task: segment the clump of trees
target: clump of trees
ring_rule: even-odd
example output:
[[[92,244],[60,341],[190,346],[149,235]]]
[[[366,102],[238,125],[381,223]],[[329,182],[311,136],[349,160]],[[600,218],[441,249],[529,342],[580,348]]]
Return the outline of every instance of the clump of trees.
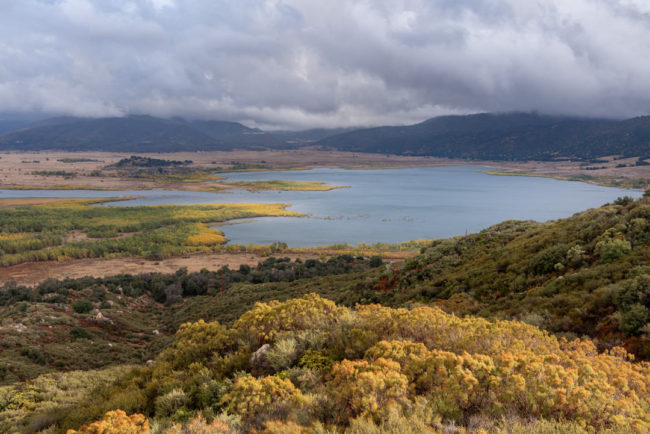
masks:
[[[141,167],[165,167],[182,166],[191,164],[194,162],[190,160],[178,161],[180,160],[168,160],[136,156],[132,156],[119,160],[118,162],[106,167],[107,168],[118,168]]]
[[[144,294],[151,295],[155,301],[168,305],[178,302],[183,298],[218,293],[229,289],[236,283],[262,284],[272,282],[292,282],[296,280],[343,274],[367,270],[376,263],[376,258],[356,257],[349,255],[338,255],[325,260],[311,259],[302,262],[299,258],[293,261],[287,257],[270,257],[252,267],[244,264],[234,271],[227,266],[211,271],[204,269],[198,272],[190,272],[184,267],[171,274],[155,273],[146,273],[137,275],[123,274],[99,278],[87,277],[74,279],[68,278],[59,280],[51,278],[44,280],[34,288],[22,285],[17,285],[15,281],[6,281],[0,289],[0,306],[6,306],[26,301],[34,301],[35,292],[38,302],[55,303],[66,303],[78,296],[70,293],[90,289],[89,297],[71,302],[73,310],[78,313],[86,313],[93,309],[93,304],[104,300],[106,292],[133,297],[138,297]]]

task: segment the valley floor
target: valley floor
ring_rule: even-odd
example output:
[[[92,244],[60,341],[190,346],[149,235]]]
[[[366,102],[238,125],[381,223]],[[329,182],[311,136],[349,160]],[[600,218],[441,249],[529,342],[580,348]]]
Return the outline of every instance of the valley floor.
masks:
[[[339,167],[353,169],[372,169],[387,168],[462,165],[475,165],[491,168],[499,172],[512,172],[530,175],[569,178],[610,185],[618,182],[625,187],[633,187],[632,181],[650,179],[650,165],[635,166],[636,158],[616,160],[612,157],[605,157],[606,163],[588,163],[573,161],[477,161],[471,160],[330,151],[303,148],[295,150],[200,152],[140,154],[151,158],[170,160],[192,160],[191,169],[212,171],[218,168],[226,170],[235,168],[239,170],[280,170],[321,167]],[[110,171],[99,174],[103,168],[131,155],[126,153],[86,152],[14,152],[0,154],[0,188],[75,189],[73,188],[112,190],[163,188],[178,190],[192,190],[203,188],[206,180],[177,181],[166,179],[129,178]]]

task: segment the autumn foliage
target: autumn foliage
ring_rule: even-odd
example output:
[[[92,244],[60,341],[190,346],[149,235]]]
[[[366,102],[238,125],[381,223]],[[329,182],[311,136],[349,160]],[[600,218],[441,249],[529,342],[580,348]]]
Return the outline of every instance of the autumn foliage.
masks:
[[[150,430],[149,424],[145,417],[141,414],[136,414],[129,416],[123,411],[118,409],[114,411],[110,411],[105,414],[102,420],[83,426],[77,430],[69,430],[66,434],[148,434]]]
[[[199,322],[182,326],[175,344],[162,354],[153,367],[136,370],[120,388],[144,387],[143,401],[130,409],[144,411],[171,393],[182,397],[178,405],[163,413],[148,413],[152,418],[170,417],[183,421],[183,415],[202,413],[221,414],[219,423],[235,430],[231,417],[237,417],[238,429],[274,432],[318,432],[325,427],[356,432],[362,425],[367,432],[441,432],[450,427],[478,427],[488,432],[588,432],[598,430],[641,432],[650,431],[650,364],[636,361],[620,347],[600,354],[590,340],[561,340],[533,326],[513,321],[490,321],[473,317],[460,318],[432,306],[399,310],[372,304],[348,310],[313,294],[282,303],[259,303],[228,329],[216,323]],[[284,355],[282,367],[265,362],[265,354]]]

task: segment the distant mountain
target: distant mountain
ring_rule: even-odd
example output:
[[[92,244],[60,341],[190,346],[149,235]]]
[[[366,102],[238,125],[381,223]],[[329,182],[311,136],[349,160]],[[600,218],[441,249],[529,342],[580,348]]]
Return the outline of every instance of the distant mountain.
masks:
[[[270,146],[283,146],[283,141],[259,130],[248,128],[238,123],[217,121],[188,121],[179,118],[165,119],[142,115],[134,116],[107,118],[88,118],[66,117],[52,118],[22,126],[17,130],[0,135],[0,150],[36,150],[53,149],[73,151],[93,150],[131,152],[162,152],[224,150],[230,150],[236,148],[262,148]]]
[[[410,126],[389,126],[359,129],[316,129],[301,131],[278,131],[269,133],[233,122],[217,121],[190,121],[179,118],[165,119],[143,115],[99,119],[71,117],[51,118],[23,125],[10,132],[2,132],[3,124],[0,117],[0,150],[36,150],[53,149],[73,151],[96,150],[130,152],[163,152],[282,148],[288,148],[312,145],[345,151],[474,159],[515,160],[592,159],[608,155],[642,156],[650,158],[650,117],[641,117],[620,121],[614,120],[551,116],[526,113],[492,114],[485,113],[465,116],[441,116]],[[19,125],[20,120],[7,120],[5,128]]]
[[[17,129],[25,125],[35,121],[47,117],[42,115],[36,114],[24,114],[4,113],[0,113],[0,135]]]
[[[282,130],[269,132],[274,136],[290,145],[296,145],[301,146],[310,145],[318,141],[328,137],[353,131],[360,129],[353,127],[351,128],[343,128],[327,129],[321,128],[296,131]]]
[[[546,116],[535,114],[514,113],[510,114],[484,114],[436,117],[415,125],[368,128],[331,136],[318,141],[316,145],[345,151],[385,153],[403,155],[422,155],[457,158],[508,160],[547,160],[563,158],[589,159],[607,155],[618,154],[629,156],[650,156],[650,117],[641,117],[623,121]]]

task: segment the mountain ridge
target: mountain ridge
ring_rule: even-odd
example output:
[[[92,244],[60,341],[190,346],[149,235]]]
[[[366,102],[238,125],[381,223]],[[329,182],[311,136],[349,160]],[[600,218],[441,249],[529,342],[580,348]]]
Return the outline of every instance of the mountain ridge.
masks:
[[[561,158],[591,159],[608,155],[643,156],[650,154],[650,117],[640,117],[620,121],[616,120],[553,116],[522,113],[480,113],[482,114],[443,116],[429,119],[417,124],[405,126],[387,126],[362,129],[324,138],[314,144],[322,147],[354,152],[373,152],[403,155],[412,155],[487,160],[549,160]]]
[[[282,144],[279,140],[259,130],[251,129],[238,123],[222,121],[189,121],[179,118],[165,119],[144,115],[132,115],[127,117],[95,118],[61,117],[47,119],[26,125],[18,129],[0,136],[0,150],[37,150],[54,149],[70,151],[95,150],[110,151],[123,151],[158,152],[200,151],[217,150],[231,150],[237,147],[244,148],[257,148],[273,144],[277,146]]]
[[[342,151],[482,160],[554,160],[565,159],[590,160],[609,155],[622,155],[626,157],[650,157],[650,115],[621,120],[573,117],[514,112],[440,116],[412,125],[348,129],[322,129],[270,132],[247,127],[239,123],[215,120],[186,120],[178,117],[166,119],[146,115],[106,118],[57,117],[41,120],[0,135],[0,150],[44,150],[51,149],[71,151],[93,150],[131,152],[168,152],[246,149],[281,149],[311,146]]]

